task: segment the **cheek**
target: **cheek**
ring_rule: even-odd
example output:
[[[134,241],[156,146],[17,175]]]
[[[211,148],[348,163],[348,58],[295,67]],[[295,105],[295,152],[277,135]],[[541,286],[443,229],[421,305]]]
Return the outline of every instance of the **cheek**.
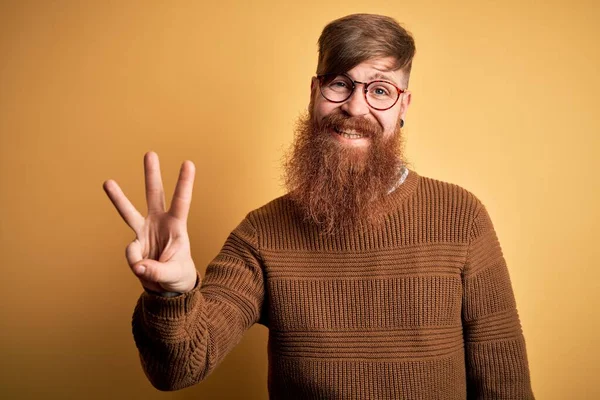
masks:
[[[319,121],[325,116],[335,111],[339,106],[337,104],[325,101],[320,101],[322,100],[318,99],[314,102],[314,106],[312,108],[313,115],[316,120]]]
[[[376,115],[375,118],[379,125],[384,129],[384,134],[388,134],[394,130],[394,127],[392,122],[390,118],[385,118],[389,116],[381,115]]]
[[[395,133],[399,123],[399,116],[396,112],[392,115],[378,115],[377,120],[384,130],[384,137],[388,138]]]

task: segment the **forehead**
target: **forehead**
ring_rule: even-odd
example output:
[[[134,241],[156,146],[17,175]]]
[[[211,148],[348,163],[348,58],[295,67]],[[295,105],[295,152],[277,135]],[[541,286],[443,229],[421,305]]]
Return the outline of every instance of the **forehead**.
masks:
[[[397,84],[403,83],[404,73],[401,69],[392,70],[395,65],[396,59],[392,57],[385,57],[383,58],[375,58],[367,60],[357,65],[353,68],[346,72],[352,79],[360,81],[369,81],[379,79],[387,80]]]

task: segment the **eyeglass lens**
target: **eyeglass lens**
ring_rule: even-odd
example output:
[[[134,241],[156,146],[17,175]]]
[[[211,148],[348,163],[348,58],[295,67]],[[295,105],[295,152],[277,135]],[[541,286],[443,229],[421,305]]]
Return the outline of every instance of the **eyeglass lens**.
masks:
[[[399,94],[396,86],[388,82],[382,81],[373,81],[368,84],[366,96],[367,103],[372,107],[378,109],[385,109],[390,107],[397,101]],[[322,95],[328,100],[334,102],[342,102],[348,99],[351,95],[353,91],[353,83],[351,79],[343,74],[331,77],[327,77],[322,81],[321,88]]]

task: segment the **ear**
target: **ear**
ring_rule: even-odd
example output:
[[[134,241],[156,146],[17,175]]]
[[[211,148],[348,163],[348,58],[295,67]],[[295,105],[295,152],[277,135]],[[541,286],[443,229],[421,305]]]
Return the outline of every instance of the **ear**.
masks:
[[[313,107],[315,99],[318,94],[319,86],[319,82],[317,77],[312,77],[311,82],[311,87],[310,98],[309,107]]]
[[[401,106],[400,104],[401,109],[400,116],[403,120],[404,119],[408,108],[411,102],[411,92],[407,90],[405,92],[401,94],[401,100],[400,98]]]

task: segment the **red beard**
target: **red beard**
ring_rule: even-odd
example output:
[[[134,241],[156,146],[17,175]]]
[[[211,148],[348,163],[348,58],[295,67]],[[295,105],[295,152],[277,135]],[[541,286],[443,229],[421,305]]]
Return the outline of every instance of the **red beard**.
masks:
[[[294,144],[285,161],[285,183],[291,197],[298,205],[304,214],[305,218],[321,226],[325,233],[336,233],[345,228],[351,227],[360,222],[374,224],[380,223],[385,212],[389,211],[388,192],[393,189],[400,179],[400,170],[405,163],[403,158],[401,130],[399,124],[392,136],[384,139],[382,127],[363,118],[354,118],[339,114],[330,114],[318,125],[307,112],[298,119],[295,132],[296,136]],[[336,130],[353,130],[368,138],[369,144],[365,147],[355,147],[341,144],[334,135]]]

